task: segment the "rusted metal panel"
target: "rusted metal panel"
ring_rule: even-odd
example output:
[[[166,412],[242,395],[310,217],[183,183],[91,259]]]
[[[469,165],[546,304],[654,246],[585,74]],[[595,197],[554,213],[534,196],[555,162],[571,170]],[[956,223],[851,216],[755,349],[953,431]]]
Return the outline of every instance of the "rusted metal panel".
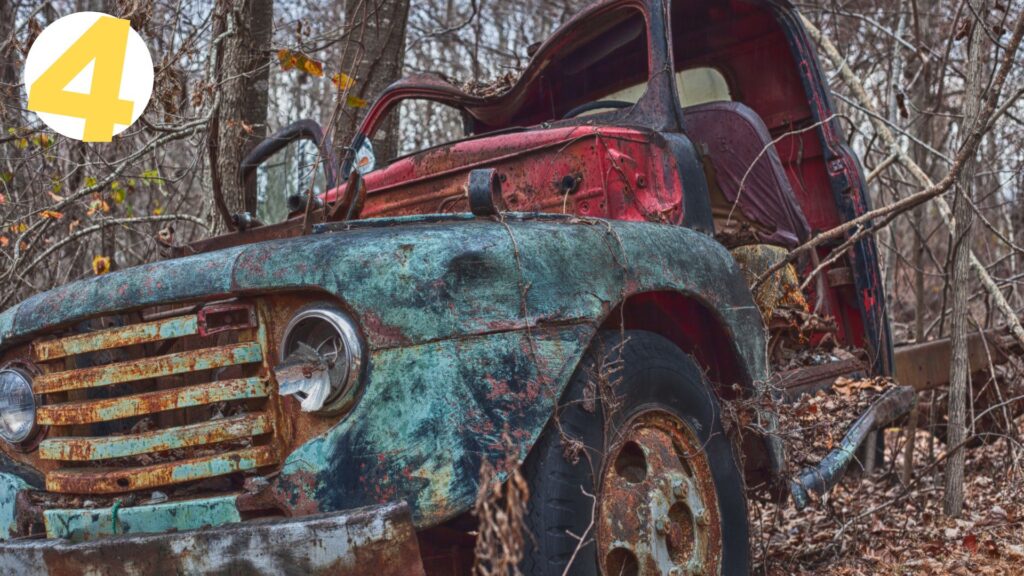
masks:
[[[952,347],[949,338],[934,341],[897,347],[894,355],[895,377],[899,383],[913,387],[917,390],[926,390],[947,385],[949,381]],[[1001,339],[1006,341],[1005,332],[1000,330],[990,330],[983,333],[973,333],[968,336],[968,358],[971,371],[979,371],[988,370],[990,363],[998,365],[1006,362],[1006,357]]]
[[[71,461],[101,460],[210,444],[260,435],[272,431],[270,418],[263,414],[248,414],[143,433],[101,437],[75,437],[46,439],[39,446],[40,456],[47,459]]]
[[[334,576],[420,576],[424,574],[416,535],[405,504],[392,504],[306,518],[251,522],[208,529],[155,535],[117,536],[76,544],[59,541],[28,541],[0,544],[0,573],[25,575],[86,574],[101,576],[147,576],[153,574],[236,574],[249,576],[291,574]]]
[[[842,376],[853,377],[859,374],[867,374],[867,366],[862,360],[852,358],[815,365],[800,367],[774,374],[771,381],[773,386],[781,390],[785,398],[794,400],[803,394],[813,394],[818,391],[831,387],[837,378]]]
[[[42,425],[55,425],[59,426],[110,421],[129,417],[240,399],[266,397],[269,393],[267,382],[257,376],[243,379],[228,380],[140,394],[118,398],[56,404],[40,406],[37,411],[37,422]]]
[[[46,489],[51,492],[79,494],[88,493],[110,494],[149,489],[248,470],[272,464],[276,461],[274,450],[269,446],[257,446],[214,455],[161,463],[135,468],[75,468],[50,471],[46,476]]]
[[[356,312],[371,348],[370,375],[361,399],[350,414],[330,430],[292,451],[270,488],[282,508],[296,514],[336,510],[400,498],[409,500],[417,526],[430,526],[465,511],[474,501],[481,458],[495,461],[504,455],[498,436],[507,428],[526,454],[549,417],[566,382],[598,326],[624,297],[651,290],[678,291],[707,303],[732,337],[742,369],[752,381],[765,380],[764,344],[760,314],[729,252],[706,236],[678,227],[553,217],[536,218],[507,214],[502,223],[457,216],[383,221],[351,223],[352,230],[287,240],[288,250],[271,244],[251,246],[239,259],[235,282],[249,292],[281,287],[322,285]]]
[[[33,343],[33,354],[36,361],[48,361],[70,356],[102,350],[122,347],[193,335],[197,333],[197,319],[195,315],[137,324],[52,340],[43,340]]]
[[[252,304],[241,302],[231,302],[205,306],[198,313],[198,331],[200,335],[205,337],[228,331],[239,330],[256,327],[258,323],[256,309]]]
[[[242,364],[259,362],[263,359],[260,345],[254,341],[246,343],[182,352],[158,357],[146,358],[89,368],[44,374],[35,379],[33,386],[36,393],[41,394],[102,386],[172,375],[213,369]]]

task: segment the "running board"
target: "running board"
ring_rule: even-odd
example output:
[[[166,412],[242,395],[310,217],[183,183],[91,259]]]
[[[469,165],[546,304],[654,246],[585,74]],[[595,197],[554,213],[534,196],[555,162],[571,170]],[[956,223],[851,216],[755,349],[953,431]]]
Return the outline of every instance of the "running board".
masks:
[[[916,392],[911,386],[899,386],[888,391],[877,400],[854,422],[837,447],[828,454],[824,458],[817,466],[804,469],[796,478],[790,481],[790,491],[798,510],[805,508],[810,502],[810,492],[820,495],[824,495],[839,482],[849,464],[854,460],[857,450],[871,431],[887,425],[908,413],[916,402]]]

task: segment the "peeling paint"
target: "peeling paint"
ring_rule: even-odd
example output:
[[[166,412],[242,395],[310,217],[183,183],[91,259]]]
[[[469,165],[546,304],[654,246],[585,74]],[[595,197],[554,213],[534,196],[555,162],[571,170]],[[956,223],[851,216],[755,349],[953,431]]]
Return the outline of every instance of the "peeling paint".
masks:
[[[318,234],[181,259],[198,263],[184,278],[179,267],[145,266],[114,273],[125,284],[224,286],[206,275],[231,270],[230,293],[239,295],[303,289],[335,296],[359,319],[370,350],[364,392],[354,409],[329,430],[290,453],[269,489],[278,505],[294,514],[334,511],[398,499],[408,500],[417,526],[427,526],[459,514],[472,504],[481,460],[501,457],[499,437],[506,430],[519,444],[524,458],[544,425],[590,339],[615,305],[635,293],[670,290],[704,302],[735,339],[732,343],[750,382],[765,378],[763,334],[747,327],[760,325],[760,315],[729,252],[706,236],[678,226],[512,214],[499,221],[460,216],[355,222],[336,232],[329,225]],[[48,322],[59,326],[79,319],[49,301],[97,289],[95,280],[60,288],[4,314],[26,319],[53,309]],[[91,314],[166,303],[165,291],[141,292],[133,288],[134,300],[113,303],[97,296]],[[210,473],[249,468],[260,464],[248,457],[203,463]],[[176,477],[163,468],[145,471],[145,486],[197,477],[197,469]],[[62,482],[87,478],[92,490],[114,491],[116,479],[77,471]],[[297,266],[313,260],[320,266]]]
[[[44,511],[44,519],[48,538],[60,538],[75,542],[85,541],[116,534],[137,534],[192,530],[238,522],[242,519],[236,507],[234,495],[127,507],[117,509],[117,529],[114,528],[114,508],[78,509],[56,509]]]
[[[0,473],[0,541],[6,540],[10,538],[12,533],[16,528],[16,512],[15,505],[17,496],[19,492],[29,489],[31,487],[19,477],[4,473]]]

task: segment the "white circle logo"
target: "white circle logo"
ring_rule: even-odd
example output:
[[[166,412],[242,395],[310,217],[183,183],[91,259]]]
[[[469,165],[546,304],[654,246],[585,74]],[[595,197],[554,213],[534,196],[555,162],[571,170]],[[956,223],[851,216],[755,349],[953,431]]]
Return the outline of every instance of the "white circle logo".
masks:
[[[151,97],[154,78],[153,64],[145,43],[128,21],[97,12],[78,12],[61,18],[46,27],[32,45],[25,63],[24,82],[28,96],[28,109],[34,111],[53,130],[67,137],[88,142],[110,142],[113,136],[125,130],[141,116]]]

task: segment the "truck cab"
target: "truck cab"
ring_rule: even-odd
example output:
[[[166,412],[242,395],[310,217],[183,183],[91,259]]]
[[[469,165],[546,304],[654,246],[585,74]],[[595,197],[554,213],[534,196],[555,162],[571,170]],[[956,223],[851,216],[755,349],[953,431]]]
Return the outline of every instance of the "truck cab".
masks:
[[[437,75],[415,75],[393,84],[371,105],[352,143],[336,155],[316,124],[305,120],[270,137],[243,162],[243,173],[263,188],[255,215],[237,215],[238,231],[185,246],[168,246],[168,258],[41,293],[0,314],[0,417],[7,421],[0,454],[0,567],[21,572],[250,573],[439,574],[468,573],[484,521],[471,512],[491,486],[520,477],[531,493],[522,523],[531,535],[514,561],[527,574],[743,574],[750,569],[747,487],[805,499],[808,490],[823,490],[851,459],[845,451],[808,475],[785,469],[784,447],[771,432],[771,413],[756,414],[763,427],[741,439],[725,431],[723,405],[773,394],[771,303],[750,290],[754,280],[791,293],[802,309],[834,320],[836,339],[863,352],[862,373],[889,375],[893,356],[873,240],[865,237],[802,290],[767,272],[811,236],[864,213],[869,206],[862,170],[844,135],[814,49],[788,0],[605,0],[581,11],[534,51],[518,79],[504,90],[468,92]],[[405,101],[444,106],[462,122],[454,140],[389,159],[373,157],[373,140]],[[305,170],[283,177],[267,169],[301,141],[316,149]],[[797,277],[810,272],[835,244],[782,268]]]

